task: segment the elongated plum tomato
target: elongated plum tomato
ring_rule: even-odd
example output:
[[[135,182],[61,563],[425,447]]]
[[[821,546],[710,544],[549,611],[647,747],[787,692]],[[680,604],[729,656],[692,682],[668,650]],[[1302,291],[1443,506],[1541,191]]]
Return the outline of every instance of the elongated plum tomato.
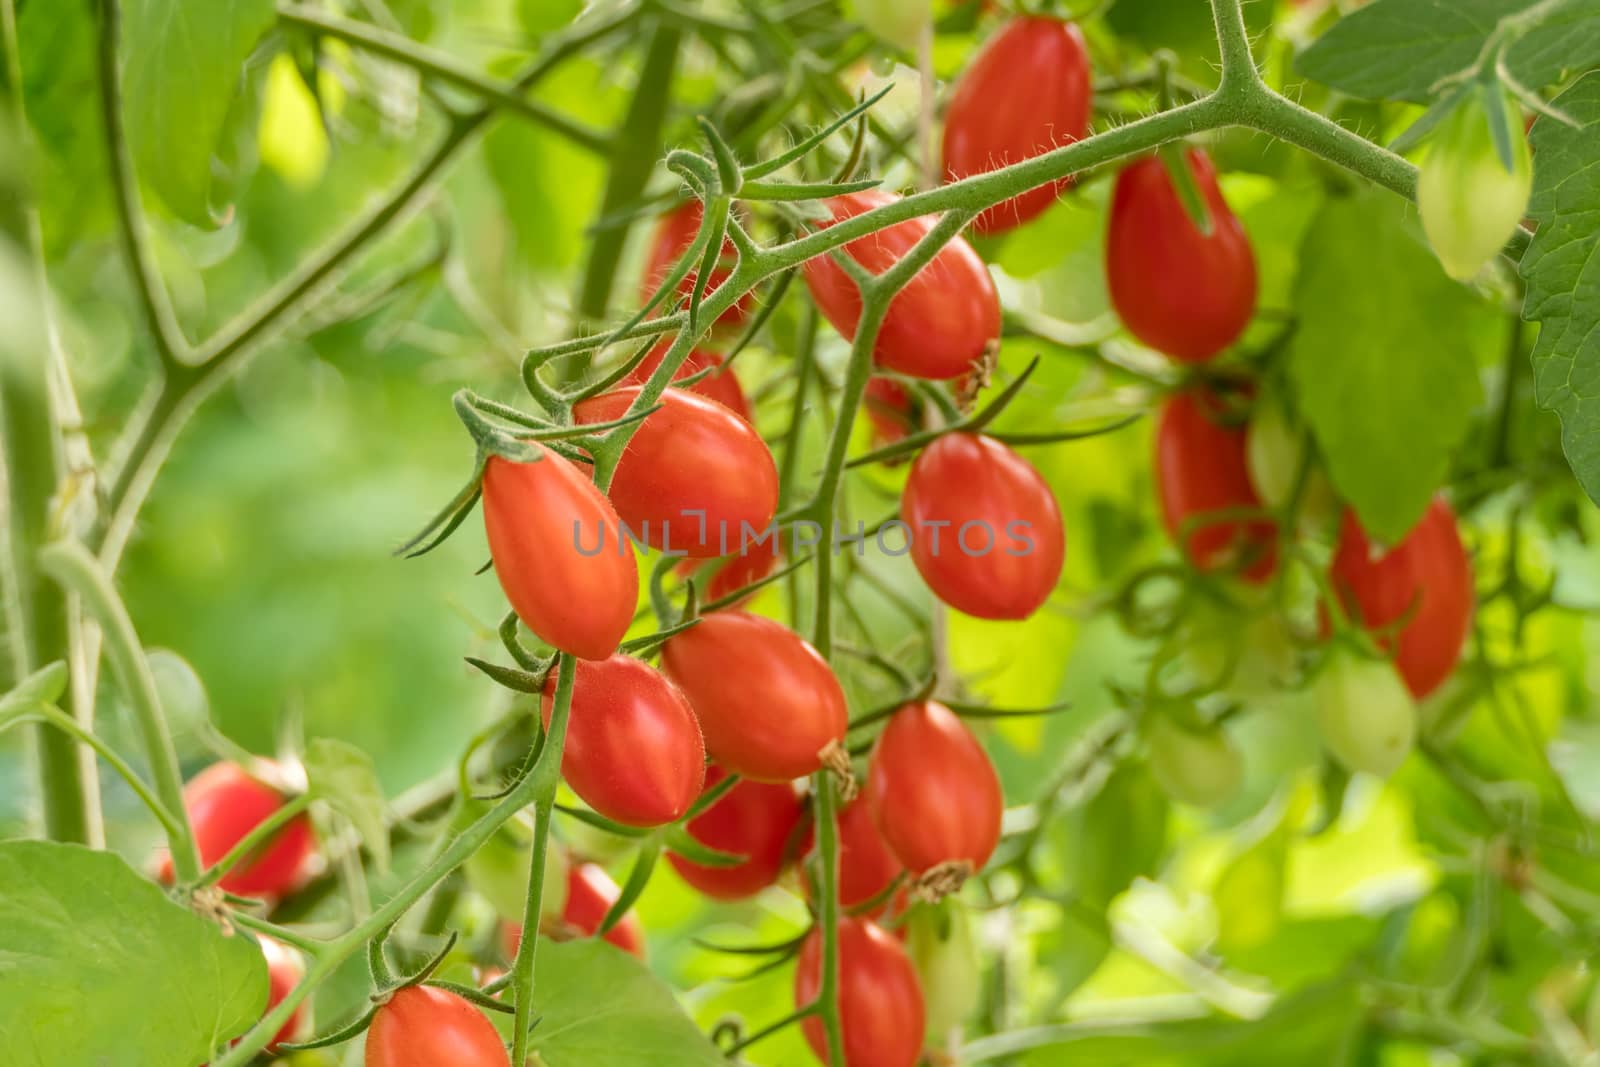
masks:
[[[364,1065],[372,1067],[509,1067],[509,1057],[497,1031],[477,1007],[459,995],[431,986],[417,985],[400,988],[378,1009],[367,1032]]]
[[[1189,170],[1209,210],[1211,234],[1204,234],[1190,218],[1162,161],[1151,156],[1128,165],[1118,176],[1112,201],[1106,248],[1106,271],[1110,298],[1125,327],[1140,341],[1180,361],[1207,361],[1234,342],[1248,325],[1254,310],[1257,290],[1256,264],[1248,237],[1221,194],[1212,165],[1202,150],[1190,149],[1185,156]]]
[[[838,895],[840,907],[850,909],[859,906],[883,893],[903,869],[878,830],[866,798],[859,796],[840,810],[837,817],[838,851]],[[802,851],[809,852],[813,846],[815,835],[808,829],[806,844]],[[872,914],[881,914],[888,902],[884,901]]]
[[[1061,572],[1064,556],[1064,536],[1060,509],[1046,482],[1026,460],[995,438],[952,432],[936,439],[914,461],[902,495],[901,520],[907,525],[911,559],[933,593],[950,606],[969,615],[990,619],[1023,619],[1034,613],[1048,598]]]
[[[922,1052],[925,1021],[923,996],[914,965],[898,941],[875,924],[863,919],[843,918],[838,925],[839,976],[838,1001],[846,1067],[914,1067]],[[795,1005],[800,1008],[813,1003],[820,993],[823,946],[822,930],[818,926],[805,940],[798,960],[795,984]],[[802,1023],[805,1037],[817,1056],[828,1063],[826,1034],[822,1020],[813,1014]]]
[[[916,402],[910,391],[901,382],[889,377],[876,376],[869,379],[863,398],[863,407],[872,430],[872,439],[875,447],[882,447],[899,442],[914,432],[918,423]]]
[[[1088,135],[1093,93],[1088,55],[1082,34],[1075,25],[1046,17],[1018,17],[1007,23],[983,48],[957,82],[946,113],[943,146],[944,171],[951,181],[987,172],[1045,153]],[[1071,179],[1060,179],[1027,191],[978,215],[972,226],[980,233],[1000,233],[1025,223],[1047,209]]]
[[[1347,510],[1329,576],[1353,620],[1379,631],[1405,620],[1396,640],[1385,635],[1381,642],[1394,653],[1395,664],[1413,696],[1420,700],[1434,691],[1454,671],[1471,625],[1474,601],[1473,576],[1452,509],[1442,498],[1435,498],[1416,526],[1396,545],[1386,551],[1372,544],[1352,510]]]
[[[672,378],[675,382],[712,367],[711,372],[689,387],[690,391],[720,403],[748,423],[754,423],[749,401],[731,368],[722,368],[722,357],[703,348],[693,348]],[[633,370],[620,381],[622,385],[643,385],[660,364],[672,345],[672,340],[668,339],[655,346]]]
[[[704,780],[704,747],[699,726],[687,700],[671,682],[640,660],[619,654],[602,661],[577,662],[562,763],[562,774],[575,793],[599,814],[628,826],[651,827],[675,821],[685,813],[701,791]],[[542,695],[542,715],[547,728],[552,716],[557,677],[551,670]]]
[[[888,307],[873,351],[878,366],[919,378],[950,379],[966,373],[1000,337],[1001,317],[998,295],[984,262],[961,236],[953,237],[897,295]],[[811,295],[828,321],[847,339],[853,338],[863,309],[858,286],[828,254],[807,261],[803,270]],[[846,243],[843,250],[871,273],[880,274],[906,255],[933,227],[934,219],[920,216]],[[830,198],[825,204],[831,213],[831,225],[900,199],[892,193],[873,190]]]
[[[280,1004],[289,993],[305,978],[304,959],[298,951],[274,939],[262,936],[258,943],[267,962],[269,985],[269,995],[265,1011],[269,1012]],[[303,1002],[276,1033],[267,1047],[268,1051],[281,1042],[298,1040],[303,1032],[308,1011]]]
[[[944,864],[964,864],[972,874],[982,869],[999,841],[1004,800],[997,774],[981,744],[950,709],[932,700],[908,703],[895,712],[873,747],[865,791],[878,829],[892,852],[909,871],[919,875]]]
[[[1533,166],[1530,148],[1515,98],[1499,86],[1476,86],[1466,93],[1431,138],[1419,171],[1416,198],[1425,233],[1447,273],[1458,280],[1468,281],[1500,252],[1517,228],[1527,208],[1533,182]],[[1508,170],[1496,149],[1491,130],[1490,108],[1500,110],[1508,137],[1512,165]]]
[[[833,743],[842,744],[848,724],[847,702],[835,674],[814,648],[789,629],[770,619],[742,612],[723,612],[704,617],[694,626],[666,641],[661,658],[665,673],[686,693],[700,723],[708,754],[731,771],[760,782],[785,782],[814,772],[823,765],[822,751]]]
[[[719,565],[710,561],[687,559],[680,562],[675,569],[678,574],[686,576],[700,574],[703,589],[701,611],[711,610],[711,603],[735,593],[767,577],[777,570],[781,558],[776,537],[767,539],[761,544],[741,545],[741,551]],[[751,594],[739,598],[727,607],[738,608],[750,599]]]
[[[594,863],[573,863],[567,868],[565,902],[560,914],[560,925],[584,937],[594,937],[611,908],[620,896],[619,888],[602,867]],[[631,909],[604,936],[604,940],[642,960],[646,958],[646,945],[643,927],[636,913]],[[513,922],[502,925],[502,948],[508,960],[514,958],[520,946],[523,927]],[[546,932],[551,932],[547,923]]]
[[[719,557],[739,550],[742,536],[763,537],[776,514],[779,488],[777,471],[769,448],[752,427],[722,405],[684,390],[669,388],[659,398],[660,409],[645,418],[633,434],[613,476],[608,495],[624,523],[651,547],[683,552],[694,558]],[[641,389],[630,385],[578,403],[572,413],[579,424],[607,422],[623,417]]]
[[[691,200],[662,215],[652,239],[641,291],[641,301],[647,301],[672,271],[680,257],[689,250],[701,225],[703,206],[698,200]],[[710,273],[705,292],[707,296],[716,291],[732,274],[731,264],[736,261],[737,251],[731,240],[724,238],[719,263]],[[746,294],[718,318],[718,326],[736,326],[742,322],[750,307],[751,297]],[[677,294],[686,298],[692,295],[698,271],[691,268],[678,285]]]
[[[537,462],[517,463],[492,455],[483,475],[483,506],[490,553],[501,585],[516,614],[533,633],[556,648],[583,659],[602,660],[614,654],[632,620],[638,597],[638,577],[634,551],[625,543],[616,510],[585,473],[548,449],[536,445],[542,456]]]
[[[1212,570],[1238,566],[1240,575],[1251,582],[1265,581],[1276,567],[1276,525],[1270,520],[1214,520],[1211,515],[1263,508],[1249,475],[1245,425],[1228,426],[1222,400],[1211,392],[1196,390],[1175,394],[1162,406],[1155,444],[1155,474],[1165,529],[1198,570]]]
[[[1227,733],[1219,727],[1195,731],[1165,715],[1149,716],[1145,729],[1149,764],[1152,775],[1165,793],[1174,800],[1200,807],[1216,807],[1228,802],[1238,791],[1244,775],[1243,756]]]
[[[183,798],[194,833],[202,866],[209,867],[224,858],[241,840],[284,805],[286,798],[270,785],[249,775],[244,769],[229,761],[210,765],[186,784]],[[293,818],[264,845],[232,867],[217,883],[223,890],[243,896],[280,896],[296,888],[304,863],[316,844],[309,818],[303,814]],[[158,879],[169,884],[173,877],[170,857],[163,857],[158,873]]]
[[[709,807],[686,824],[690,837],[710,848],[747,857],[741,864],[725,867],[702,865],[669,851],[668,859],[683,879],[703,893],[716,899],[731,900],[750,896],[776,882],[789,855],[804,812],[799,798],[789,783],[764,783],[741,780]],[[727,772],[714,765],[707,773],[707,789],[722,781]]]
[[[1326,747],[1348,770],[1387,777],[1404,763],[1414,744],[1417,727],[1417,715],[1414,703],[1394,665],[1381,659],[1374,659],[1337,646],[1315,678],[1312,687],[1318,721]]]

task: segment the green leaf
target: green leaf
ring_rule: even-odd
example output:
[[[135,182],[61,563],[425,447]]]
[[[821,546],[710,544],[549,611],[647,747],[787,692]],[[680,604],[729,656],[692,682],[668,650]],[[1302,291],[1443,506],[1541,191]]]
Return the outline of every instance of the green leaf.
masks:
[[[1429,100],[1438,81],[1473,65],[1500,19],[1533,5],[1535,0],[1379,0],[1336,21],[1331,29],[1296,59],[1299,73],[1350,94],[1369,99]],[[1600,0],[1568,0],[1511,45],[1506,58],[1510,70],[1521,83],[1538,89],[1600,61]]]
[[[533,1013],[540,1021],[532,1036],[533,1047],[546,1067],[619,1067],[647,1063],[655,1067],[724,1067],[728,1062],[684,1013],[671,990],[634,957],[597,938],[558,942],[542,939],[536,957]]]
[[[1289,374],[1297,408],[1308,418],[1337,488],[1376,539],[1393,543],[1418,521],[1435,490],[1445,479],[1451,458],[1467,433],[1471,413],[1482,397],[1473,345],[1494,331],[1483,329],[1487,313],[1469,290],[1450,281],[1416,235],[1401,203],[1384,194],[1370,193],[1328,202],[1306,236],[1295,300],[1298,327],[1289,345]]]
[[[1227,954],[1266,943],[1277,935],[1282,922],[1287,842],[1281,829],[1275,829],[1231,861],[1220,874],[1212,894],[1217,913],[1219,951]]]
[[[0,1029],[0,1061],[11,1067],[60,1067],[67,1064],[198,1064],[208,1059],[213,1048],[242,1033],[263,1012],[267,997],[266,965],[259,948],[245,936],[225,936],[220,928],[178,905],[114,854],[49,842],[13,841],[0,844],[0,998],[7,1021]]]
[[[361,837],[380,872],[387,872],[389,860],[389,837],[385,818],[386,801],[370,756],[352,744],[330,739],[314,739],[309,743],[303,760],[311,787],[315,794],[348,819]]]
[[[1527,284],[1523,315],[1541,325],[1532,356],[1537,404],[1561,417],[1563,449],[1576,476],[1591,499],[1600,501],[1600,344],[1600,300],[1594,299],[1600,276],[1600,179],[1593,162],[1600,156],[1600,75],[1588,75],[1554,101],[1582,125],[1575,129],[1549,119],[1536,121],[1530,137],[1536,159],[1530,211],[1539,226],[1519,268]]]
[[[1179,0],[1117,0],[1106,16],[1107,23],[1119,36],[1135,41],[1149,51],[1166,47],[1178,55],[1182,72],[1198,80],[1214,83],[1219,69],[1218,49],[1210,4]],[[1259,38],[1271,25],[1273,17],[1272,4],[1248,3],[1242,6],[1247,29],[1253,38]]]
[[[23,679],[11,690],[0,696],[0,718],[9,712],[41,703],[54,703],[65,691],[69,676],[65,663],[58,661],[49,664]]]
[[[209,205],[213,155],[231,104],[240,86],[243,64],[262,35],[276,21],[273,0],[131,0],[125,5],[122,43],[125,123],[137,170],[179,219],[210,229],[215,225]]]
[[[1169,803],[1147,769],[1141,764],[1125,764],[1112,772],[1095,795],[1061,820],[1064,862],[1079,900],[1092,908],[1103,909],[1137,878],[1155,873],[1166,849]]]
[[[1590,820],[1600,820],[1600,723],[1585,721],[1565,723],[1560,737],[1550,744],[1550,761],[1578,809]]]

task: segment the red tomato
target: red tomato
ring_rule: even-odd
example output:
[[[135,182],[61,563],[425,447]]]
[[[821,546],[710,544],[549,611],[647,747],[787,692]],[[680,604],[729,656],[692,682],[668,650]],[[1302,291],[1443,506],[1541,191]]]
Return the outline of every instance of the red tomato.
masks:
[[[910,556],[935,596],[963,613],[989,619],[1024,619],[1044,604],[1060,576],[1064,555],[1064,535],[1059,507],[1047,484],[1033,467],[1013,450],[993,438],[952,432],[938,438],[915,459],[901,498],[901,519],[909,528]]]
[[[593,937],[611,908],[620,896],[620,889],[603,868],[593,863],[575,863],[568,866],[567,891],[560,923],[584,937]],[[646,959],[646,946],[643,928],[636,913],[631,910],[603,937],[606,941],[642,960]],[[507,959],[513,959],[520,946],[522,927],[514,923],[505,923],[501,931],[501,945]]]
[[[186,784],[184,798],[203,868],[216,864],[258,825],[274,814],[286,801],[275,788],[251,776],[236,764],[224,762],[211,765]],[[292,819],[265,846],[232,867],[217,883],[222,889],[245,897],[280,896],[297,887],[304,863],[316,845],[310,820],[304,813]],[[157,877],[168,884],[173,878],[170,856],[162,859]]]
[[[707,561],[685,560],[676,565],[677,574],[688,576],[704,571],[708,567],[715,567],[707,581],[702,574],[701,587],[701,599],[707,603],[718,600],[756,583],[773,573],[778,567],[781,557],[775,550],[776,540],[770,540],[761,545],[751,544],[719,566]],[[729,606],[736,609],[749,600],[747,595]]]
[[[840,809],[837,819],[838,845],[838,893],[840,906],[846,909],[854,908],[881,894],[903,870],[879,832],[871,814],[870,805],[865,797],[859,797]],[[815,835],[809,827],[802,852],[812,851]],[[874,910],[873,915],[881,914],[888,901]]]
[[[703,217],[703,205],[697,200],[691,200],[663,215],[652,239],[641,292],[641,301],[647,301],[672,271],[677,262],[693,243]],[[704,299],[714,292],[731,276],[732,266],[737,260],[737,250],[730,239],[725,237],[718,266],[711,271]],[[718,318],[718,326],[736,326],[743,320],[751,305],[751,295],[746,294]],[[679,284],[678,293],[686,299],[693,293],[698,270],[691,269]]]
[[[669,388],[659,398],[660,407],[637,427],[614,474],[608,495],[625,524],[652,547],[684,552],[695,558],[719,557],[739,550],[742,538],[765,535],[778,509],[779,477],[769,448],[751,426],[720,404],[684,390]],[[581,402],[572,409],[578,424],[606,422],[623,417],[641,389],[630,385]]]
[[[1163,520],[1168,533],[1183,547],[1192,564],[1202,570],[1220,569],[1243,562],[1242,577],[1253,582],[1262,582],[1276,570],[1277,527],[1270,519],[1206,522],[1206,515],[1221,511],[1263,508],[1249,476],[1245,425],[1225,426],[1219,398],[1202,390],[1174,394],[1163,406],[1156,434],[1154,463]]]
[[[869,379],[863,398],[863,406],[871,427],[874,447],[882,447],[899,442],[915,431],[918,423],[916,403],[910,391],[899,381],[892,378],[877,376]]]
[[[961,236],[954,237],[896,296],[885,316],[873,350],[877,363],[884,368],[920,378],[949,380],[968,371],[1000,337],[1001,317],[998,295],[984,262]],[[813,298],[825,317],[845,338],[853,338],[862,311],[858,286],[827,253],[805,262],[804,274]],[[903,257],[936,223],[932,217],[918,217],[847,243],[843,250],[874,275],[882,273]],[[895,194],[875,190],[833,197],[826,202],[835,223],[897,201]]]
[[[872,922],[847,917],[838,923],[838,1001],[846,1067],[913,1067],[919,1061],[924,1037],[925,1009],[921,987],[912,962],[899,942]],[[814,928],[804,943],[796,966],[795,1005],[800,1008],[815,1001],[821,992],[823,941],[821,928]],[[823,1021],[812,1015],[802,1023],[806,1039],[819,1058],[827,1063],[827,1043]]]
[[[267,962],[269,982],[269,996],[264,1014],[277,1007],[305,977],[304,960],[298,951],[274,939],[263,936],[257,941]],[[303,1031],[307,1013],[306,1005],[302,1001],[266,1047],[269,1052],[281,1042],[298,1040]]]
[[[985,46],[957,82],[946,112],[943,148],[944,170],[950,181],[988,172],[1047,152],[1088,136],[1093,92],[1084,37],[1075,25],[1046,17],[1018,17],[1007,23]],[[981,213],[972,224],[979,233],[999,233],[1023,224],[1046,210],[1072,181],[1064,178],[1035,188]]]
[[[822,767],[821,751],[834,741],[842,744],[849,720],[845,696],[831,668],[811,646],[792,631],[770,619],[742,612],[721,612],[702,618],[695,626],[667,640],[661,653],[664,672],[685,692],[699,720],[709,755],[729,770],[757,781],[784,782],[812,773]]]
[[[541,460],[518,464],[492,455],[483,474],[484,517],[491,556],[503,590],[522,622],[535,634],[558,649],[583,659],[604,660],[613,654],[631,624],[638,597],[637,566],[632,548],[624,541],[617,512],[586,474],[558,455],[540,446]]]
[[[701,791],[704,780],[704,747],[698,723],[687,700],[673,684],[640,660],[619,654],[603,661],[578,661],[562,761],[562,774],[575,793],[602,816],[630,826],[651,827],[675,821],[686,813]],[[555,670],[548,674],[541,703],[544,722],[550,724],[557,681]]]
[[[1106,247],[1106,269],[1109,295],[1125,327],[1142,342],[1181,361],[1207,361],[1234,342],[1248,325],[1254,310],[1257,288],[1256,265],[1248,237],[1221,194],[1212,165],[1202,150],[1190,149],[1186,156],[1189,169],[1208,206],[1213,230],[1208,237],[1191,221],[1161,160],[1151,156],[1128,165],[1118,176],[1113,198]]]
[[[892,852],[911,873],[919,875],[944,863],[969,864],[971,874],[982,869],[999,841],[1004,803],[1000,783],[991,762],[979,742],[952,711],[933,700],[908,704],[897,710],[873,747],[865,791],[879,830]]]
[[[1460,538],[1455,515],[1443,498],[1436,498],[1414,528],[1397,545],[1385,551],[1371,543],[1352,510],[1347,510],[1329,577],[1355,622],[1380,630],[1408,618],[1395,640],[1387,637],[1383,642],[1395,655],[1396,666],[1414,697],[1420,700],[1435,690],[1453,671],[1470,630],[1474,603],[1474,585],[1471,565]]]
[[[751,896],[776,881],[790,855],[790,845],[798,830],[803,812],[801,801],[790,784],[763,783],[741,780],[707,809],[686,824],[687,832],[696,840],[710,848],[747,857],[744,862],[727,868],[701,865],[669,851],[666,856],[683,879],[707,896],[728,901]],[[708,790],[726,777],[726,771],[714,766],[707,773]]]
[[[722,357],[705,349],[694,348],[675,373],[672,380],[677,381],[709,368],[718,368],[690,387],[691,391],[722,404],[747,422],[754,423],[751,408],[737,377],[731,369],[722,369]],[[643,385],[663,360],[672,344],[671,338],[663,341],[650,351],[637,367],[622,379],[621,385]]]
[[[364,1067],[509,1067],[509,1057],[496,1029],[474,1005],[456,994],[430,986],[420,985],[400,988],[378,1010],[366,1035]]]

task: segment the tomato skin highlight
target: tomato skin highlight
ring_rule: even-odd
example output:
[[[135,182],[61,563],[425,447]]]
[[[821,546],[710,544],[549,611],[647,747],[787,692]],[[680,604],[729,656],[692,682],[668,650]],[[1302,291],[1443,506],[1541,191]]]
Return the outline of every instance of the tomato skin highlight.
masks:
[[[720,403],[749,424],[755,422],[748,399],[732,369],[723,367],[722,357],[706,349],[696,347],[692,349],[671,379],[676,382],[709,368],[714,368],[710,373],[688,388],[692,392]],[[669,338],[654,347],[631,372],[622,378],[619,384],[642,386],[659,366],[674,342]]]
[[[557,454],[537,445],[543,457],[536,463],[515,463],[494,455],[489,458],[483,476],[483,509],[491,556],[506,599],[529,630],[554,647],[584,660],[603,660],[613,655],[631,623],[638,598],[638,573],[633,549],[623,543],[618,513],[585,473]]]
[[[802,803],[791,785],[741,780],[707,809],[686,824],[687,832],[696,840],[710,848],[747,857],[743,863],[730,867],[703,866],[668,850],[666,857],[682,878],[700,892],[715,899],[730,900],[746,898],[773,884],[782,872],[803,815]],[[726,777],[726,771],[714,765],[707,773],[708,790]]]
[[[402,987],[378,1010],[366,1035],[364,1067],[509,1067],[509,1057],[494,1026],[473,1004],[458,995],[428,985]]]
[[[1345,510],[1339,542],[1330,570],[1330,578],[1353,621],[1372,629],[1384,629],[1408,617],[1396,640],[1386,635],[1379,643],[1394,654],[1395,664],[1413,697],[1420,700],[1436,690],[1455,669],[1471,627],[1474,605],[1474,585],[1471,563],[1462,544],[1454,512],[1443,498],[1435,498],[1419,521],[1400,543],[1382,553],[1371,543],[1352,509]]]
[[[977,739],[951,710],[933,700],[906,704],[894,713],[872,749],[865,790],[876,825],[893,854],[915,876],[946,863],[967,863],[973,873],[982,869],[999,841],[1004,804],[1000,783],[992,763]]]
[[[1208,157],[1197,148],[1186,152],[1186,163],[1209,209],[1213,232],[1205,236],[1189,217],[1161,160],[1148,156],[1126,166],[1118,176],[1112,201],[1106,248],[1106,277],[1111,300],[1125,327],[1140,341],[1182,362],[1200,362],[1211,359],[1235,341],[1249,324],[1256,303],[1257,285],[1256,260],[1244,229],[1224,200]]]
[[[875,924],[862,919],[842,918],[838,925],[838,999],[846,1067],[914,1067],[921,1055],[925,1023],[925,1006],[915,967],[898,941]],[[817,926],[805,940],[798,960],[795,983],[795,1002],[797,1009],[815,1001],[822,987],[823,931]],[[828,1063],[826,1034],[821,1018],[810,1015],[802,1024],[808,1043],[819,1058]]]
[[[210,867],[223,858],[252,830],[275,813],[286,801],[275,788],[253,777],[235,763],[221,761],[204,769],[184,786],[184,803],[193,829],[202,867]],[[290,820],[264,847],[240,862],[218,881],[220,889],[243,896],[281,896],[297,887],[306,860],[315,847],[314,833],[308,816],[302,814]],[[169,884],[173,877],[170,856],[161,861],[158,879]]]
[[[887,310],[874,347],[875,362],[882,368],[925,379],[953,379],[967,372],[999,338],[1002,322],[998,294],[985,264],[965,239],[957,235],[898,293]],[[806,261],[803,272],[812,297],[828,321],[847,339],[854,337],[863,306],[856,283],[826,253]],[[932,217],[917,217],[847,243],[843,251],[872,273],[880,274],[902,258],[936,223]],[[825,227],[899,200],[893,193],[873,190],[833,197],[825,202],[833,217],[817,225]]]
[[[637,426],[614,473],[608,495],[622,521],[653,548],[683,552],[693,558],[712,558],[738,551],[746,527],[763,536],[776,514],[779,491],[778,473],[769,448],[752,427],[722,405],[693,393],[668,387],[659,398],[660,407]],[[572,411],[577,424],[600,423],[622,418],[641,390],[630,385],[578,403]]]
[[[703,205],[697,200],[690,200],[661,216],[651,242],[641,290],[640,302],[646,302],[671,272],[678,259],[690,248],[700,227],[703,216]],[[751,294],[746,294],[724,312],[717,320],[717,326],[736,327],[745,319],[751,305]],[[707,298],[731,277],[732,270],[726,266],[719,265],[712,268],[702,300]],[[692,295],[698,271],[692,267],[678,285],[677,294],[686,299]],[[721,251],[722,261],[734,261],[738,255],[732,240],[725,237]]]
[[[559,923],[584,937],[594,937],[608,912],[620,896],[620,889],[603,868],[594,863],[571,863],[567,868],[565,898],[559,918]],[[647,958],[644,929],[636,913],[632,909],[604,936],[604,940],[642,960]],[[501,929],[501,946],[507,959],[514,959],[521,943],[522,927],[516,923],[503,923]]]
[[[1196,568],[1205,572],[1244,562],[1240,575],[1250,582],[1264,582],[1275,570],[1277,558],[1277,527],[1270,519],[1208,522],[1204,517],[1215,512],[1263,508],[1249,474],[1246,427],[1224,425],[1220,398],[1201,389],[1175,394],[1164,403],[1156,433],[1154,467],[1163,522],[1168,533]]]
[[[626,825],[650,828],[674,821],[687,812],[704,784],[704,747],[699,725],[686,698],[671,682],[640,660],[619,654],[603,661],[577,662],[561,771],[571,788],[600,815]],[[548,674],[541,700],[541,715],[547,728],[552,717],[557,679],[555,670]]]
[[[663,670],[685,693],[698,718],[709,756],[737,774],[760,782],[786,782],[818,770],[822,764],[821,751],[833,741],[842,744],[848,724],[847,702],[835,674],[814,648],[789,629],[770,619],[732,610],[705,616],[693,627],[667,640],[662,653]]]
[[[988,41],[957,82],[946,112],[943,147],[944,174],[952,181],[1002,168],[1084,138],[1089,130],[1093,94],[1089,61],[1083,35],[1076,25],[1051,18],[1023,16],[1010,21]],[[1036,187],[979,214],[972,224],[977,233],[998,234],[1026,223],[1050,207],[1072,181],[1065,178]]]
[[[902,495],[901,518],[910,528],[910,556],[925,582],[940,600],[966,614],[985,619],[1014,620],[1028,618],[1046,602],[1062,571],[1065,543],[1059,504],[1040,474],[1016,452],[992,437],[950,432],[933,441],[914,461]]]

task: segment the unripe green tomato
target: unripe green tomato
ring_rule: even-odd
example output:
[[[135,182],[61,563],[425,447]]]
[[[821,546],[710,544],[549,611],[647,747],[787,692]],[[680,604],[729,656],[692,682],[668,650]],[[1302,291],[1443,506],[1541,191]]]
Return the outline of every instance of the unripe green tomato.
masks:
[[[1263,697],[1278,691],[1295,670],[1294,649],[1280,616],[1269,610],[1235,610],[1211,599],[1197,599],[1183,625],[1181,655],[1196,682],[1209,687],[1225,679],[1223,690],[1239,698]]]
[[[1282,404],[1274,397],[1266,396],[1256,403],[1247,431],[1246,444],[1247,469],[1251,483],[1266,508],[1277,509],[1285,507],[1294,491],[1296,477],[1303,459],[1306,443],[1303,433],[1292,424]],[[1299,525],[1307,531],[1331,526],[1339,511],[1337,499],[1321,466],[1313,463],[1307,473],[1299,505]]]
[[[1470,280],[1502,249],[1524,217],[1532,186],[1532,160],[1521,117],[1512,96],[1497,88],[1476,87],[1465,95],[1432,137],[1418,177],[1417,202],[1425,232],[1447,274],[1459,280]],[[1493,144],[1488,107],[1502,108],[1512,147],[1512,167],[1508,172]]]
[[[957,897],[948,895],[936,904],[919,903],[907,914],[905,945],[919,976],[924,998],[927,1036],[930,1044],[942,1045],[952,1033],[958,1033],[965,1023],[978,1009],[981,992],[981,961],[968,907]]]
[[[888,43],[907,52],[915,50],[932,21],[932,0],[852,0],[856,19],[876,36]]]
[[[1237,792],[1243,779],[1244,769],[1242,756],[1230,737],[1220,727],[1201,731],[1191,730],[1163,714],[1149,716],[1145,729],[1150,770],[1159,785],[1174,800],[1199,807],[1217,807],[1231,799]]]
[[[522,923],[532,864],[532,828],[514,819],[503,826],[465,862],[464,866],[470,885],[487,900],[503,920]],[[557,919],[563,912],[568,881],[567,874],[568,861],[563,850],[553,839],[547,843],[541,902],[541,919]]]
[[[1313,685],[1319,723],[1327,749],[1349,770],[1385,777],[1397,770],[1410,752],[1416,736],[1417,716],[1414,701],[1394,665],[1387,660],[1373,659],[1342,648],[1334,650]]]

